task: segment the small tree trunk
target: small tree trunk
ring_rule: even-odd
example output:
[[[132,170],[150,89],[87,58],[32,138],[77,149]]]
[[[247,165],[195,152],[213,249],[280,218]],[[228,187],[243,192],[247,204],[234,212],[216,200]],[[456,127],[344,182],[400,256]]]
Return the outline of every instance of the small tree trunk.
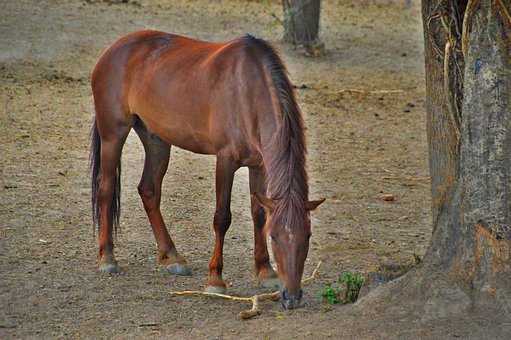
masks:
[[[301,45],[307,47],[319,45],[319,40],[320,4],[320,0],[283,0],[284,24],[284,41],[296,45]]]

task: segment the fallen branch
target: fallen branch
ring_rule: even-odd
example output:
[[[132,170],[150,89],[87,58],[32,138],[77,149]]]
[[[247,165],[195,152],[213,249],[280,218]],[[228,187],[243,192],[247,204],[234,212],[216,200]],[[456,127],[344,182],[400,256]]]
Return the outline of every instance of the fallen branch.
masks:
[[[267,293],[259,294],[249,297],[244,297],[228,295],[224,294],[212,293],[201,291],[183,291],[179,292],[170,292],[170,296],[201,296],[221,298],[228,300],[235,301],[244,302],[248,302],[252,303],[252,308],[249,310],[244,310],[239,313],[239,317],[244,320],[249,319],[262,313],[259,307],[259,302],[266,300],[278,301],[280,298],[280,292],[276,291],[271,293]],[[313,281],[316,277],[322,262],[320,261],[312,273],[309,277],[302,280],[302,285],[306,285]]]
[[[400,89],[388,90],[372,90],[352,89],[342,89],[336,92],[339,94],[346,93],[352,93],[371,94],[378,94],[397,93],[402,93],[405,91]]]
[[[322,263],[322,261],[319,261],[316,267],[313,271],[311,275],[309,277],[302,280],[302,286],[306,285],[313,281],[316,277],[320,267]]]
[[[284,22],[274,13],[270,13],[270,14],[278,23],[284,27]]]
[[[138,327],[156,327],[160,325],[157,323],[141,323],[143,324],[139,324]]]
[[[380,178],[383,180],[397,180],[416,181],[428,181],[430,178],[426,176],[416,176],[418,177],[410,176],[385,176]]]

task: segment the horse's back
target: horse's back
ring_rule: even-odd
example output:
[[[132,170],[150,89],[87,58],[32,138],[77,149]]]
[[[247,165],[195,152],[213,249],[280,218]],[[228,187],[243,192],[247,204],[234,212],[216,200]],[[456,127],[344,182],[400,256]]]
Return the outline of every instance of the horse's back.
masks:
[[[104,51],[97,62],[91,75],[92,87],[100,86],[101,81],[107,77],[112,78],[121,78],[126,75],[126,67],[136,59],[141,59],[150,53],[168,44],[173,35],[163,32],[146,30],[131,33],[120,38]]]
[[[234,42],[216,43],[198,40],[174,34],[152,30],[143,30],[127,34],[116,41],[102,53],[92,73],[92,80],[97,79],[100,73],[104,72],[106,67],[123,66],[127,66],[127,64],[135,64],[131,66],[149,66],[151,61],[155,63],[168,61],[169,56],[178,57],[180,51],[188,52],[180,55],[189,60],[197,60],[202,57],[207,59],[208,53],[210,54]]]
[[[198,153],[214,153],[232,141],[229,130],[236,126],[251,124],[252,118],[247,116],[253,105],[248,91],[259,89],[254,95],[259,95],[264,84],[261,67],[254,56],[249,53],[243,38],[223,43],[212,43],[157,31],[139,31],[122,37],[106,50],[98,62],[92,76],[93,86],[102,93],[111,92],[109,98],[120,98],[125,111],[138,116],[150,130],[169,143]]]

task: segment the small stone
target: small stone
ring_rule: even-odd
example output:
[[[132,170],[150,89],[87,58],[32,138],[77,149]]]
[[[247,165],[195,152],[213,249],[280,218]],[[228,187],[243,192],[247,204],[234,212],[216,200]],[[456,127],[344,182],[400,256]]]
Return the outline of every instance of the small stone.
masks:
[[[381,199],[384,201],[395,201],[395,198],[393,194],[385,194],[383,195],[382,195]]]

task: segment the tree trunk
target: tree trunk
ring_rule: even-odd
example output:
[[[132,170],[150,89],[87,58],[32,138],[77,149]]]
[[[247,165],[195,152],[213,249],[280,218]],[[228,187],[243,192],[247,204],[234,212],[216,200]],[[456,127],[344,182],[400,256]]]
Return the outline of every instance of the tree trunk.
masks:
[[[284,41],[296,45],[311,46],[317,44],[318,41],[320,13],[320,0],[283,0],[284,24]]]
[[[470,301],[466,306],[477,307],[491,307],[498,311],[511,313],[511,62],[511,23],[503,0],[484,0],[467,2],[451,0],[447,2],[423,1],[423,10],[426,51],[428,134],[430,150],[430,170],[432,178],[433,212],[434,220],[432,242],[425,258],[426,264],[437,270],[443,271],[448,278],[456,283]],[[464,65],[463,76],[456,74],[456,65]],[[435,55],[435,50],[444,52],[443,56]],[[438,13],[444,17],[431,20]]]
[[[432,179],[433,234],[430,246],[421,265],[366,297],[360,302],[382,312],[409,315],[424,321],[475,315],[490,322],[509,322],[511,318],[511,23],[509,0],[422,0],[425,46],[427,130],[428,134],[430,174]]]

